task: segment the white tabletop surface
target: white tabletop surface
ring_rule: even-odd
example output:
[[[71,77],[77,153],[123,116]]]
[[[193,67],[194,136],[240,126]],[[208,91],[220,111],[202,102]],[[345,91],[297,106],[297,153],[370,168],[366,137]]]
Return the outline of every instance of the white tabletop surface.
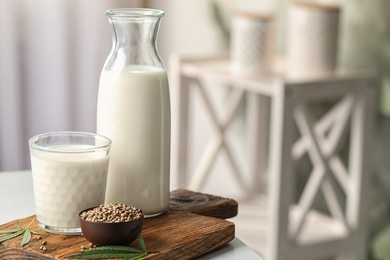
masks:
[[[0,225],[15,219],[22,218],[35,214],[31,171],[15,171],[13,172],[0,172]],[[262,258],[237,238],[235,238],[228,244],[197,259],[205,260],[207,259],[216,260],[239,260],[244,259],[253,260],[261,260]]]

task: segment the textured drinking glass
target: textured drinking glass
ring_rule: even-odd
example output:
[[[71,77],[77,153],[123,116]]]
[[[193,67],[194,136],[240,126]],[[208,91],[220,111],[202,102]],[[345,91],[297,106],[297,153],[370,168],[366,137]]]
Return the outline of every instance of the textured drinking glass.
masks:
[[[32,137],[29,141],[33,182],[35,201],[36,216],[39,226],[43,229],[49,232],[63,234],[77,234],[81,233],[78,214],[81,210],[103,204],[104,200],[107,178],[111,140],[103,136],[90,133],[74,132],[54,132],[39,135]]]

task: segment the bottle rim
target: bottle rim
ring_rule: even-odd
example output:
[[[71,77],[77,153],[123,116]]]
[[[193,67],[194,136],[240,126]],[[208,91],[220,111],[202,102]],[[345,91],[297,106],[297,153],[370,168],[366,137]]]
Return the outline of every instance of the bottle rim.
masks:
[[[134,18],[151,17],[160,18],[165,16],[165,12],[157,9],[139,8],[119,8],[115,9],[110,9],[105,12],[105,15],[111,18]]]

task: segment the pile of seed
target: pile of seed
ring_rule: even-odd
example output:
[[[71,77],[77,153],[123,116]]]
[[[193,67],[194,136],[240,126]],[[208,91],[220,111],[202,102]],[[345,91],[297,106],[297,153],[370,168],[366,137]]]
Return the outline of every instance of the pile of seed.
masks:
[[[132,206],[128,206],[122,203],[109,203],[111,204],[102,205],[87,211],[83,212],[80,216],[83,220],[91,221],[92,222],[113,223],[126,222],[138,219],[142,217],[143,215],[142,211]]]

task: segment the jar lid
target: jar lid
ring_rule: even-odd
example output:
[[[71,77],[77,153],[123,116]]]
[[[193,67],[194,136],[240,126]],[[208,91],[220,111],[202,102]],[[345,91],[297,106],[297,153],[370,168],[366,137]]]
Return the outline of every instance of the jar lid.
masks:
[[[235,15],[237,17],[247,18],[247,19],[265,21],[269,21],[273,20],[274,16],[271,14],[263,13],[259,12],[243,11],[238,11],[240,12],[236,12]]]
[[[336,5],[326,4],[316,3],[300,1],[295,1],[291,3],[291,4],[297,7],[300,7],[314,9],[322,11],[333,12],[340,12],[340,6]]]

